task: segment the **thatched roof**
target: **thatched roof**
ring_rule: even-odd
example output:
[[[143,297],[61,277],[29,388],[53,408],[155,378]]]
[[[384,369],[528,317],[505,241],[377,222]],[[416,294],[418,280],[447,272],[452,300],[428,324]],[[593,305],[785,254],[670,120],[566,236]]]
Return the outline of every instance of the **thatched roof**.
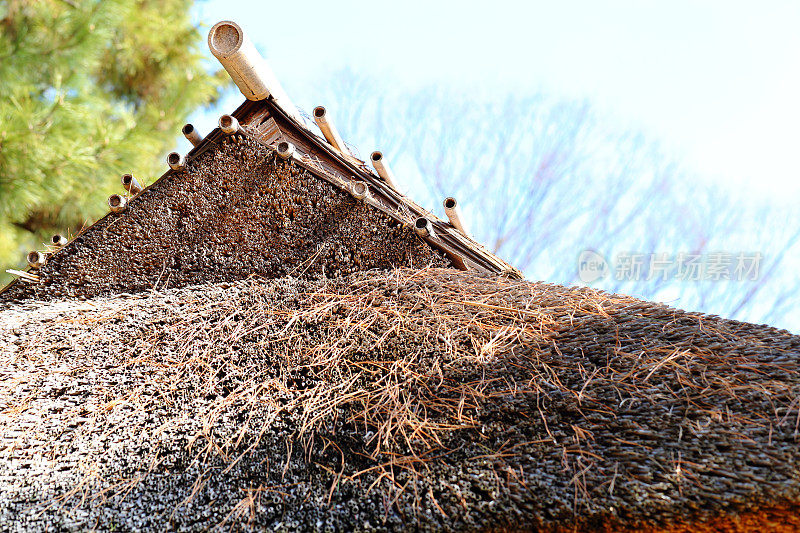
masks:
[[[64,243],[54,244],[32,253],[35,260],[27,271],[9,270],[20,277],[0,289],[0,303],[32,298],[44,300],[132,292],[166,284],[173,287],[242,279],[250,274],[271,277],[308,272],[347,273],[352,271],[412,266],[449,266],[522,278],[522,274],[451,223],[440,220],[372,171],[364,162],[335,149],[285,112],[271,99],[246,102],[226,118],[238,124],[232,134],[217,128],[208,134],[184,157],[174,152],[177,168],[172,168],[145,189],[131,189],[130,195],[108,199],[122,205]],[[291,156],[280,155],[279,145],[292,145]],[[424,221],[425,232],[414,227]]]
[[[415,529],[446,530],[737,530],[798,528],[800,399],[800,337],[776,329],[720,319],[596,291],[483,276],[447,269],[358,272],[338,279],[263,279],[78,301],[17,304],[0,312],[0,517],[9,529],[202,529],[218,525],[292,530]]]
[[[66,245],[49,256],[46,264],[37,270],[38,283],[16,282],[0,293],[0,303],[31,298],[42,300],[87,297],[168,287],[240,280],[254,274],[267,278],[295,275],[343,275],[357,270],[386,269],[396,266],[446,266],[451,263],[408,228],[377,209],[309,172],[293,161],[284,161],[256,137],[240,133],[233,139],[218,140],[218,144],[194,156],[183,170],[173,172],[133,199],[125,212],[104,217]]]

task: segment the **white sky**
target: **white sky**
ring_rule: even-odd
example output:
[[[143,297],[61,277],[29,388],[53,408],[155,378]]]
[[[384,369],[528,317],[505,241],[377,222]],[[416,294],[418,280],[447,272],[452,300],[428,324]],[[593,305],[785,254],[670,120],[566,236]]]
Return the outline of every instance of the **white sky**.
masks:
[[[708,179],[780,202],[796,203],[800,193],[800,0],[766,1],[639,0],[516,2],[500,0],[478,2],[429,0],[377,1],[321,1],[295,0],[285,3],[244,0],[208,0],[201,3],[195,16],[208,26],[225,18],[241,23],[286,85],[321,80],[321,74],[347,66],[362,73],[383,76],[409,87],[439,83],[506,92],[544,89],[557,96],[584,98],[618,123],[613,126],[643,131],[649,139],[660,140],[674,156]]]

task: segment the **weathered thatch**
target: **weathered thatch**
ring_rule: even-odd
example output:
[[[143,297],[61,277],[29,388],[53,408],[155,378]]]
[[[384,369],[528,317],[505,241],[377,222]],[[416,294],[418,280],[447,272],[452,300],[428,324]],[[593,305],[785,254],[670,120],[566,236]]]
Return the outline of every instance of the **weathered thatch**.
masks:
[[[0,313],[0,434],[0,517],[8,529],[201,529],[213,527],[328,530],[401,529],[462,530],[793,530],[800,527],[797,502],[800,491],[798,432],[800,425],[800,337],[773,328],[735,322],[590,290],[482,277],[452,270],[429,269],[358,273],[337,279],[248,281],[88,300],[14,305]]]
[[[0,303],[29,298],[44,300],[95,296],[146,290],[155,284],[179,287],[200,283],[227,282],[242,279],[253,273],[268,278],[309,274],[340,275],[362,270],[425,265],[446,266],[450,263],[401,223],[312,174],[294,161],[282,161],[270,147],[243,133],[232,139],[224,139],[210,149],[193,157],[183,170],[171,171],[147,191],[131,199],[125,213],[107,215],[75,238],[69,245],[51,254],[46,263],[35,271],[39,283],[15,283],[0,291]]]

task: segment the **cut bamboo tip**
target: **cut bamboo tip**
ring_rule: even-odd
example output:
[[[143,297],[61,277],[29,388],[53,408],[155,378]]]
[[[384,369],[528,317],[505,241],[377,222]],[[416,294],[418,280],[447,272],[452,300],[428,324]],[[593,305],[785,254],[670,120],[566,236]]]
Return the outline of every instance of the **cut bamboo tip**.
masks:
[[[295,151],[295,146],[291,143],[286,141],[282,141],[277,144],[277,152],[280,157],[285,160],[290,158],[294,155]]]
[[[325,107],[321,106],[317,106],[313,111],[314,120],[320,129],[328,143],[342,154],[351,155],[334,124],[328,117]]]
[[[467,233],[463,225],[458,212],[456,199],[452,197],[446,197],[443,203],[446,215],[452,226],[464,235]]]
[[[381,151],[373,151],[370,157],[372,163],[378,174],[391,188],[396,189],[394,174],[393,173],[386,162]]]
[[[414,225],[414,229],[417,234],[421,237],[431,237],[435,236],[433,226],[431,222],[428,218],[424,217],[420,217],[416,219]]]
[[[208,37],[208,45],[211,52],[220,62],[244,96],[250,100],[256,101],[270,98],[297,121],[302,122],[299,112],[292,103],[266,61],[259,53],[242,28],[236,23],[232,21],[220,21],[210,29]]]
[[[108,197],[108,204],[110,208],[113,213],[119,213],[125,210],[127,205],[127,199],[119,194],[114,194]]]
[[[124,189],[132,195],[139,194],[143,189],[142,185],[138,181],[132,174],[123,174],[121,178],[121,182]]]
[[[66,245],[68,241],[68,239],[64,236],[60,234],[54,234],[51,238],[51,244],[56,247],[60,248]]]
[[[369,196],[369,190],[368,186],[365,182],[361,181],[355,181],[351,182],[349,186],[351,194],[358,200],[363,200]]]
[[[47,257],[45,253],[37,251],[32,251],[27,254],[26,260],[29,266],[36,269],[40,268],[45,265]]]
[[[177,152],[171,152],[167,157],[167,161],[170,168],[174,170],[181,170],[185,168],[185,157]]]
[[[192,145],[196,147],[202,142],[202,138],[195,128],[191,123],[187,123],[182,127],[182,132],[185,137]]]
[[[220,117],[218,124],[223,133],[230,135],[234,134],[239,131],[240,127],[238,120],[234,117],[230,115],[226,114]]]

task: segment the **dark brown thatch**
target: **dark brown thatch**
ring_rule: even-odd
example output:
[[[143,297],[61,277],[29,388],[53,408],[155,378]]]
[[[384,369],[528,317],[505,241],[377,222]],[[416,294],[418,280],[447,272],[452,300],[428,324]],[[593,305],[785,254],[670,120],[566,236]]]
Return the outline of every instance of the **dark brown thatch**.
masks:
[[[281,278],[88,300],[17,305],[0,313],[0,434],[0,517],[12,528],[201,529],[213,526],[299,530],[403,529],[458,530],[640,530],[698,531],[794,530],[800,527],[797,511],[800,410],[799,337],[772,328],[730,321],[585,289],[481,277],[452,270],[427,269],[361,273],[319,281]]]
[[[340,275],[359,270],[405,266],[447,266],[450,262],[396,220],[314,175],[297,164],[280,159],[272,149],[254,138],[240,134],[235,141],[225,137],[210,149],[194,157],[182,171],[171,171],[154,186],[130,201],[127,211],[103,218],[49,258],[46,264],[35,271],[40,283],[15,283],[0,293],[0,303],[27,298],[47,299],[84,297],[145,290],[155,286],[181,287],[192,284],[240,280],[254,273],[267,278],[289,275]]]
[[[241,129],[229,135],[216,128],[185,156],[185,164],[172,168],[144,190],[133,189],[130,196],[113,195],[108,201],[119,208],[86,228],[68,242],[32,252],[29,271],[9,271],[21,277],[0,289],[0,304],[34,298],[41,300],[97,296],[145,290],[157,286],[182,287],[192,284],[235,281],[253,274],[269,278],[288,275],[335,276],[365,270],[404,267],[449,266],[522,278],[520,272],[451,225],[440,220],[370,172],[364,162],[336,151],[268,100],[244,102],[234,113]],[[289,160],[278,156],[277,144],[289,142],[296,146]],[[418,236],[413,228],[420,221],[433,230]],[[363,193],[355,194],[353,186],[358,184]]]

